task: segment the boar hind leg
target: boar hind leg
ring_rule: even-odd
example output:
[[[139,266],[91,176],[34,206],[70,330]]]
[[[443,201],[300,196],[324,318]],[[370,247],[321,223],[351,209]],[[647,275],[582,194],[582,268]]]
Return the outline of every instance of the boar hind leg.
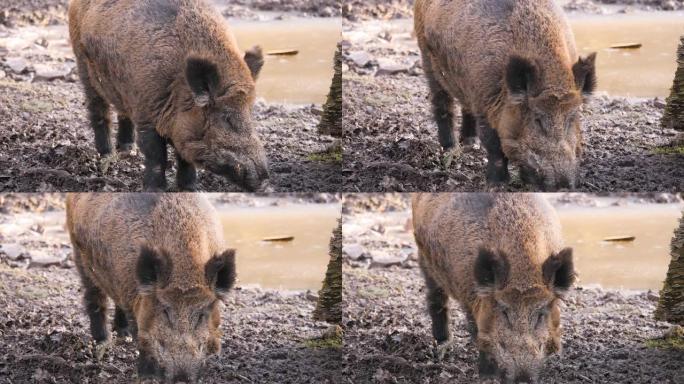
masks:
[[[136,330],[135,323],[130,315],[124,310],[121,307],[117,306],[115,308],[115,313],[113,323],[113,327],[119,336],[119,337],[134,336],[137,334]]]
[[[87,69],[86,65],[79,63],[78,67],[81,80],[83,84],[89,116],[89,119],[94,132],[96,149],[100,155],[107,155],[112,152],[110,136],[111,132],[111,127],[109,105],[106,101],[96,90],[92,85]]]
[[[91,334],[94,340],[98,343],[105,342],[110,338],[106,326],[106,313],[107,309],[106,302],[106,295],[86,277],[82,277],[83,285],[85,289],[84,296],[84,302],[90,321]]]
[[[128,152],[133,149],[134,137],[134,126],[131,120],[127,117],[120,115],[118,116],[119,125],[117,135],[117,151],[122,152]]]
[[[470,145],[474,144],[477,138],[477,121],[474,115],[470,112],[462,108],[462,122],[459,139],[459,143],[466,145]]]
[[[427,290],[427,299],[428,309],[432,322],[432,334],[439,345],[449,341],[449,312],[448,303],[449,297],[444,291],[428,274],[424,272]]]
[[[177,163],[177,186],[180,191],[197,191],[197,175],[195,167],[190,163],[186,161],[177,153],[176,155]]]
[[[491,184],[504,184],[508,182],[510,178],[508,167],[508,160],[504,154],[501,147],[501,142],[498,134],[482,116],[478,121],[479,136],[483,146],[487,152],[488,159],[487,170],[487,181]]]
[[[167,186],[166,181],[167,147],[165,139],[160,136],[153,127],[148,125],[138,124],[139,128],[138,137],[138,145],[145,158],[145,167],[143,183],[143,190],[147,192],[154,192],[165,191]]]
[[[430,90],[433,115],[438,128],[438,135],[441,146],[445,149],[449,149],[453,147],[455,142],[454,137],[453,116],[453,99],[437,80],[433,72],[431,61],[427,54],[423,54],[423,58],[424,62],[423,67],[424,68]]]

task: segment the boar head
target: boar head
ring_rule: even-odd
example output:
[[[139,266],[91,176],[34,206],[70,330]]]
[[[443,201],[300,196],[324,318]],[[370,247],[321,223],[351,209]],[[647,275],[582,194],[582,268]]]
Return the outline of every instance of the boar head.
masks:
[[[520,167],[522,180],[543,190],[554,190],[562,188],[574,188],[578,179],[578,168],[582,142],[581,135],[580,107],[594,91],[596,85],[595,52],[574,64],[569,75],[573,80],[559,79],[555,83],[567,83],[568,90],[565,86],[553,88],[544,84],[543,66],[536,61],[516,56],[511,57],[507,66],[504,80],[508,95],[503,102],[503,111],[499,125],[503,153]]]
[[[138,260],[136,273],[140,295],[134,309],[138,330],[138,340],[140,355],[138,363],[138,372],[140,377],[156,377],[165,382],[196,382],[205,358],[220,351],[220,301],[235,282],[235,253],[233,249],[213,256],[200,273],[203,283],[193,287],[181,289],[169,284],[173,266],[172,259],[168,252],[162,250],[143,247]]]
[[[191,56],[186,60],[182,91],[183,108],[175,114],[174,123],[173,143],[183,159],[212,172],[226,177],[249,192],[259,190],[268,176],[268,165],[263,145],[257,135],[252,122],[252,109],[255,99],[255,81],[264,63],[262,52],[258,46],[245,53],[244,59],[237,57],[232,57],[233,63],[227,68],[220,68],[217,60],[199,56]]]
[[[477,288],[477,297],[473,312],[473,316],[477,327],[477,342],[480,353],[479,369],[481,377],[498,376],[503,383],[536,383],[545,357],[560,350],[560,316],[559,301],[575,280],[571,249],[567,248],[550,256],[544,263],[538,276],[530,276],[529,280],[534,283],[522,291],[518,288],[508,287],[510,266],[505,254],[484,249],[480,250],[474,271]]]

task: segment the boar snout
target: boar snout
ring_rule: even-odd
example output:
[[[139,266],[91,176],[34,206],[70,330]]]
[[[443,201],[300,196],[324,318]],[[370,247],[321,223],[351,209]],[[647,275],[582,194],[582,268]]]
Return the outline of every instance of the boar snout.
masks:
[[[265,156],[261,150],[254,158],[244,156],[240,157],[234,152],[225,151],[220,157],[222,159],[221,163],[207,166],[210,171],[228,178],[242,188],[249,192],[260,191],[266,183],[269,177],[268,164]]]
[[[525,163],[520,165],[520,176],[523,182],[535,186],[543,191],[553,191],[561,189],[574,189],[577,183],[578,165],[575,160],[569,161],[564,161],[557,164],[550,164],[550,162],[541,160],[538,156],[530,156]]]

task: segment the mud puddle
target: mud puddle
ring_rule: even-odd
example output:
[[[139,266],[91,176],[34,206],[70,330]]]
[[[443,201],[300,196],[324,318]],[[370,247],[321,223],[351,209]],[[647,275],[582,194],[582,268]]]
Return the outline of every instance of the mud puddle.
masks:
[[[310,205],[299,205],[249,208],[225,206],[218,208],[223,226],[226,244],[237,249],[237,262],[239,285],[258,285],[264,288],[295,290],[319,290],[324,276],[329,258],[328,247],[332,231],[336,224],[340,214],[340,204]],[[262,241],[267,238],[293,236],[292,241]]]
[[[684,12],[649,12],[619,15],[571,16],[570,21],[576,38],[578,51],[582,54],[598,51],[597,61],[598,89],[612,95],[632,97],[668,97],[676,67],[676,51],[680,35],[684,34]],[[643,44],[639,49],[610,49],[611,46],[630,43]]]
[[[282,50],[297,50],[297,55],[267,55],[264,67],[257,82],[257,95],[269,102],[288,104],[321,104],[325,102],[333,74],[333,57],[337,42],[340,38],[341,26],[341,19],[297,18],[287,18],[283,20],[257,21],[228,21],[242,51],[248,49],[255,45],[260,45],[267,52]],[[73,53],[69,42],[68,27],[63,24],[50,26],[29,26],[8,30],[0,35],[0,47],[6,47],[9,58],[24,57],[31,62],[44,60],[46,56],[55,61],[74,63]]]
[[[574,248],[575,262],[580,278],[580,285],[598,284],[605,288],[649,290],[659,291],[662,287],[662,282],[667,272],[670,259],[669,250],[671,240],[684,206],[680,204],[657,205],[653,204],[644,205],[581,208],[573,207],[558,207],[557,211],[561,221],[566,244]],[[635,236],[634,241],[603,241],[611,237],[628,237]]]

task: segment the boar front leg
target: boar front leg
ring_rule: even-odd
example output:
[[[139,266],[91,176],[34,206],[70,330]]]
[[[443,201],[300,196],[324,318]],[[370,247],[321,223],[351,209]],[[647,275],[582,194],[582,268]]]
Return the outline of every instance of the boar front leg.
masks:
[[[166,179],[167,151],[167,147],[165,139],[161,137],[151,125],[137,124],[139,128],[138,141],[138,145],[145,158],[145,169],[143,183],[143,190],[146,192],[156,192],[165,191],[167,187]]]
[[[195,166],[188,162],[183,159],[180,154],[176,153],[177,165],[177,186],[180,191],[197,191],[197,175]]]
[[[487,152],[488,159],[487,170],[487,182],[494,185],[507,183],[509,181],[510,177],[508,169],[508,160],[504,154],[501,147],[501,142],[498,134],[489,124],[484,117],[480,117],[477,124],[480,138],[483,146]]]

